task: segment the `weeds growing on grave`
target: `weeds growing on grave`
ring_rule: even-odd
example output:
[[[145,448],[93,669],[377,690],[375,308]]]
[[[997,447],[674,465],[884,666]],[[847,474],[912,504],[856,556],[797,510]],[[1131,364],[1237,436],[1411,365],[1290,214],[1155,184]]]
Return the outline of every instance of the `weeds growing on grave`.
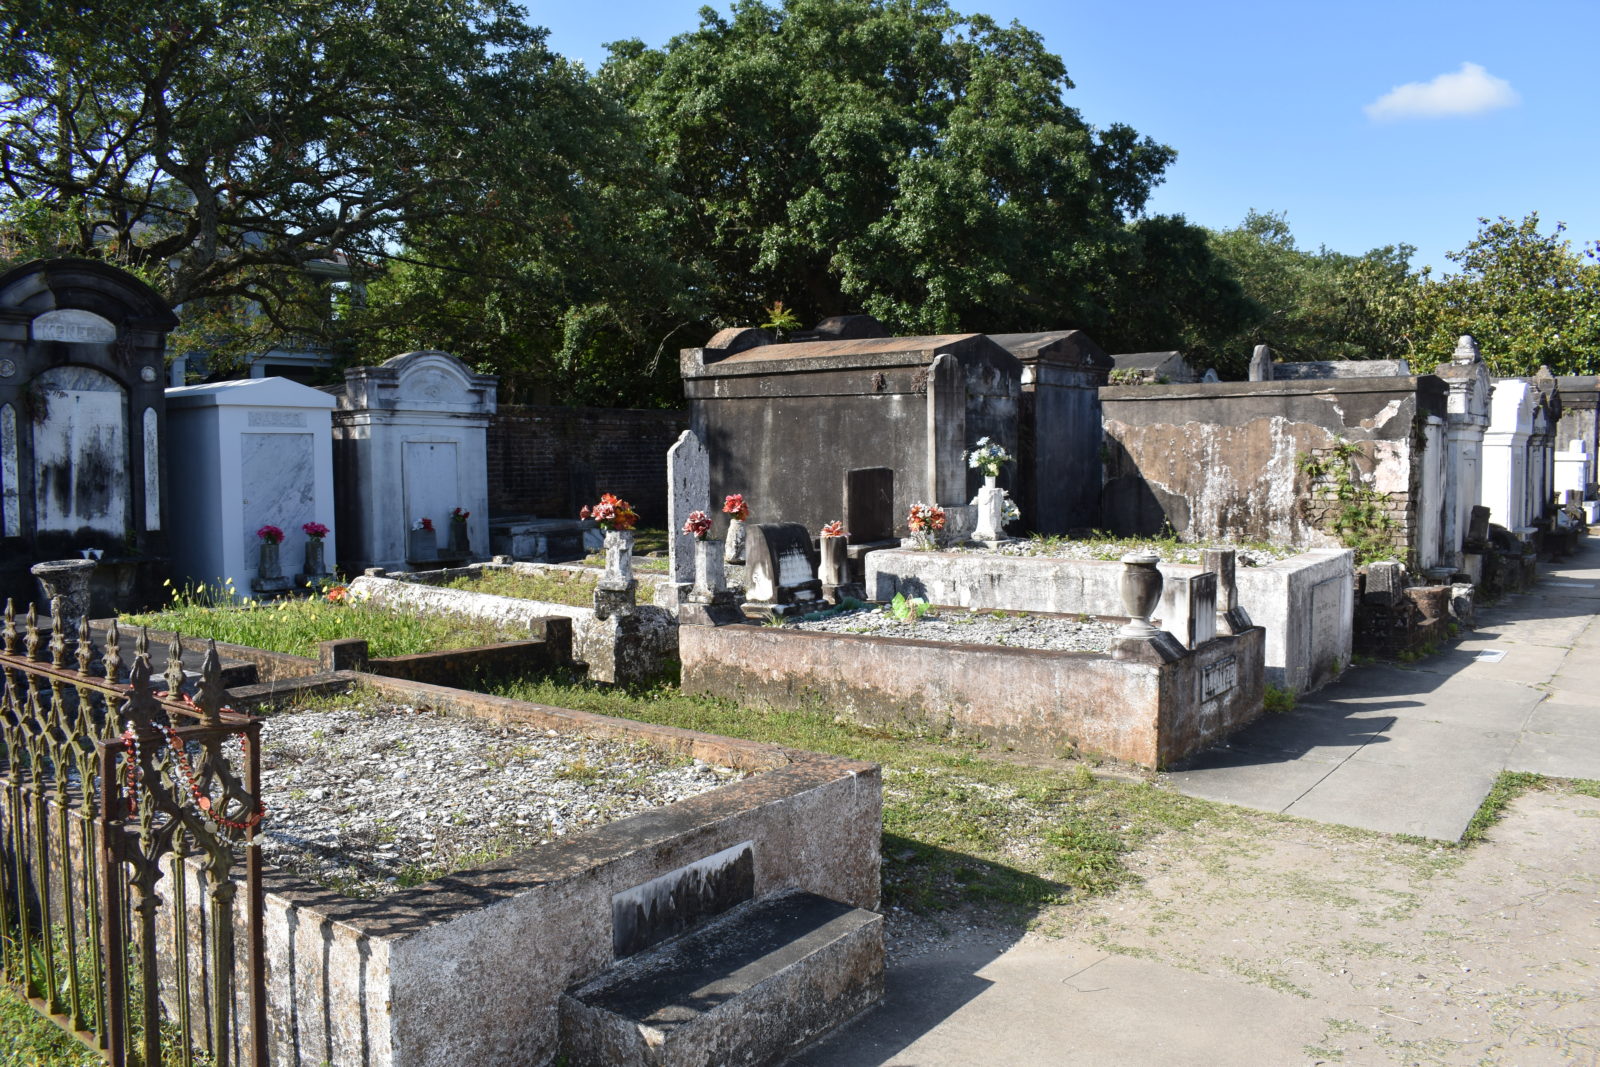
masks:
[[[526,631],[516,632],[482,620],[388,610],[348,598],[332,603],[326,597],[290,598],[267,603],[251,601],[233,605],[231,583],[210,587],[172,587],[172,602],[162,611],[123,615],[124,624],[180,633],[185,639],[213,640],[313,658],[321,641],[351,638],[367,638],[371,656],[384,657],[471,647],[527,638]]]
[[[1233,810],[1187,798],[1147,782],[1097,777],[1081,762],[1041,769],[990,756],[976,743],[899,729],[882,729],[839,720],[828,707],[803,710],[750,709],[722,699],[686,695],[668,686],[633,689],[528,679],[495,687],[492,692],[513,698],[877,762],[884,770],[883,869],[884,904],[927,913],[968,903],[984,904],[1015,920],[1038,909],[1109,890],[1129,878],[1122,856],[1142,841],[1164,831],[1237,816]]]
[[[483,569],[470,576],[462,576],[445,583],[446,587],[481,593],[580,607],[592,607],[598,576],[589,572],[553,569],[529,572],[494,569]]]
[[[1293,689],[1274,685],[1269,683],[1265,686],[1264,697],[1264,711],[1271,713],[1286,713],[1294,710],[1297,703],[1297,696]]]

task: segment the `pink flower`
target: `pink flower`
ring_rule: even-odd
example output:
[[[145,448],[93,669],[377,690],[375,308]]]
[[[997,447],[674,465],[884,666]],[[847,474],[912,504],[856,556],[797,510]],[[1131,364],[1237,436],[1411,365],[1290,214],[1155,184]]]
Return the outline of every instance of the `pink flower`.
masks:
[[[843,527],[842,520],[833,520],[823,525],[821,529],[821,535],[824,537],[842,537],[847,536],[847,532]]]
[[[722,509],[724,513],[742,521],[747,519],[749,514],[749,507],[742,494],[731,494],[726,497]]]
[[[318,522],[313,521],[302,524],[302,531],[310,538],[319,540],[326,536],[329,531],[327,526]]]
[[[698,540],[705,540],[711,528],[711,520],[708,514],[702,510],[697,510],[690,513],[683,527],[683,532],[692,535]]]
[[[263,526],[256,531],[256,536],[264,542],[273,545],[281,544],[284,538],[284,534],[282,530],[274,525],[269,524]]]

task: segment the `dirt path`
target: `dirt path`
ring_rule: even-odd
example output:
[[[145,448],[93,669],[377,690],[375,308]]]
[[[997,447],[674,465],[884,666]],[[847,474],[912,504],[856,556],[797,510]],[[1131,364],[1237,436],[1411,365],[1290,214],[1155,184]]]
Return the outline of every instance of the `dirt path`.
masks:
[[[1405,1064],[1600,1064],[1600,799],[1558,787],[1516,798],[1486,841],[1466,850],[1234,809],[1220,821],[1150,844],[1131,859],[1140,883],[1102,898],[1039,916],[1036,930],[1005,944],[996,928],[958,923],[943,941],[927,922],[892,921],[890,937],[906,947],[892,960],[887,1004],[801,1062],[809,1064],[1073,1064],[1154,1065]]]

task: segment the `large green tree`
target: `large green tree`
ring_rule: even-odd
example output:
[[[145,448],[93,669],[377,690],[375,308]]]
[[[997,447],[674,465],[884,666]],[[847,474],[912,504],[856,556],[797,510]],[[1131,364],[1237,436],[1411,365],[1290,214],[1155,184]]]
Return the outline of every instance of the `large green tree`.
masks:
[[[1064,99],[1072,87],[1061,60],[1022,26],[960,15],[940,0],[740,0],[727,18],[702,8],[700,28],[653,50],[633,40],[614,45],[599,78],[635,110],[681,205],[670,221],[677,258],[693,271],[712,324],[760,321],[761,309],[780,299],[805,323],[830,314],[866,310],[897,331],[1022,330],[1072,325],[1094,329],[1107,323],[1111,270],[1126,241],[1125,222],[1138,215],[1174,153],[1123,125],[1093,128]]]
[[[1283,214],[1250,212],[1240,226],[1213,234],[1210,247],[1238,280],[1254,309],[1244,327],[1221,341],[1221,350],[1206,353],[1207,358],[1234,371],[1242,370],[1255,344],[1270,344],[1279,358],[1292,361],[1411,358],[1416,348],[1416,310],[1423,291],[1422,277],[1409,266],[1414,247],[1405,244],[1377,248],[1356,256],[1323,248],[1313,251],[1299,248]]]
[[[548,232],[582,224],[605,187],[612,155],[593,146],[613,143],[621,112],[591,89],[582,71],[551,53],[509,0],[106,0],[92,5],[13,0],[7,4],[6,47],[0,57],[0,199],[9,255],[67,254],[106,257],[142,273],[193,322],[217,328],[201,344],[255,346],[273,338],[338,333],[348,321],[331,315],[327,291],[315,280],[331,263],[360,277],[399,254],[490,280],[499,265],[472,254],[478,234],[518,227]]]
[[[1545,364],[1558,374],[1600,374],[1600,243],[1574,250],[1559,221],[1550,233],[1541,233],[1537,211],[1519,220],[1480,218],[1480,232],[1464,249],[1447,255],[1461,270],[1426,286],[1419,314],[1421,346],[1431,361],[1447,360],[1459,335],[1472,334],[1494,372],[1499,375],[1529,375]]]

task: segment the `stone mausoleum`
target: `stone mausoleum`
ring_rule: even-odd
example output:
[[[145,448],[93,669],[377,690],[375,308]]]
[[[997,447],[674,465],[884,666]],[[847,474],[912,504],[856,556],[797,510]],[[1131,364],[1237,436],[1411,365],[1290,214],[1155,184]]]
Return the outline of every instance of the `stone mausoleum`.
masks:
[[[962,508],[974,497],[982,478],[963,458],[979,438],[989,437],[1016,455],[1022,366],[1019,359],[986,335],[972,334],[898,338],[871,336],[777,344],[764,329],[727,329],[714,336],[705,347],[683,350],[680,361],[693,428],[710,455],[710,499],[718,504],[726,494],[741,493],[751,500],[755,522],[799,522],[814,532],[830,520],[843,518],[855,541],[905,535],[907,511],[915,501]],[[1007,467],[1000,484],[1009,486],[1015,467]]]
[[[38,595],[30,565],[65,558],[98,557],[91,588],[95,613],[147,603],[154,599],[167,568],[164,339],[178,321],[161,296],[131,274],[97,261],[58,259],[31,262],[0,275],[0,595],[26,605]]]

